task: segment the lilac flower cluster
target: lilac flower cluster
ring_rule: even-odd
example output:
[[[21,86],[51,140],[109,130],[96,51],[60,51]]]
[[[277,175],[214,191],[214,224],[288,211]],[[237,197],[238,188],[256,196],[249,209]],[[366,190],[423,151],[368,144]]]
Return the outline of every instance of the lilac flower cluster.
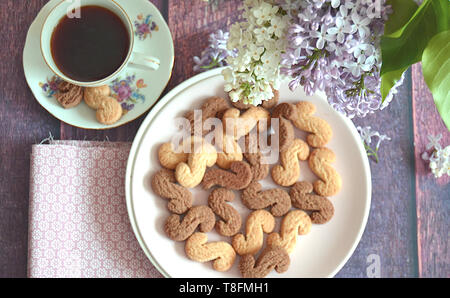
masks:
[[[365,148],[367,153],[368,157],[372,157],[375,161],[377,164],[379,161],[379,155],[378,155],[381,143],[384,141],[389,141],[392,139],[386,135],[382,134],[375,130],[371,130],[373,129],[369,126],[363,127],[358,126],[357,129],[363,142]],[[377,137],[377,141],[374,147],[372,145],[372,140]]]
[[[202,52],[200,57],[195,56],[193,59],[195,64],[194,69],[195,72],[200,72],[212,69],[217,67],[221,67],[226,65],[225,59],[229,56],[235,56],[237,51],[231,51],[227,49],[227,44],[229,37],[229,33],[219,30],[214,33],[210,34],[209,39],[209,44],[207,48]]]
[[[450,144],[444,148],[440,143],[442,137],[442,133],[436,136],[432,135],[428,135],[429,143],[426,147],[426,151],[421,155],[422,159],[429,162],[429,168],[436,178],[439,178],[445,175],[450,176]]]
[[[288,46],[286,52],[282,56],[282,73],[292,78],[289,86],[293,90],[302,85],[307,94],[312,94],[318,90],[323,91],[327,94],[329,102],[334,108],[351,118],[355,117],[363,117],[386,106],[392,98],[392,93],[383,104],[380,92],[380,79],[381,57],[379,47],[379,42],[384,30],[384,23],[392,9],[382,0],[283,0],[282,8],[292,17],[292,23],[287,34]]]

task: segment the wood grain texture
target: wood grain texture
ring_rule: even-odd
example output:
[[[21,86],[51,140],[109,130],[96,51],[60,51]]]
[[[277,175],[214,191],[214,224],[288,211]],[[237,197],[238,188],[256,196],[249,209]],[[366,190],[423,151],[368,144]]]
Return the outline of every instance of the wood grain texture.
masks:
[[[385,110],[377,112],[362,119],[354,119],[355,126],[371,126],[371,128],[389,136],[392,140],[381,145],[379,154],[380,160],[378,164],[371,160],[372,188],[372,200],[370,214],[365,232],[354,254],[338,275],[340,277],[366,277],[366,268],[371,264],[367,262],[369,255],[374,254],[380,256],[381,266],[381,277],[417,277],[417,269],[416,226],[414,200],[414,168],[413,139],[411,113],[411,80],[409,74],[393,101]]]
[[[208,46],[208,35],[219,29],[228,30],[231,24],[237,20],[240,12],[238,9],[242,2],[241,0],[215,0],[210,3],[202,1],[169,0],[168,15],[169,24],[175,43],[175,61],[173,78],[169,84],[169,88],[173,88],[180,83],[194,75],[193,66],[193,56],[200,56],[201,52]]]
[[[28,210],[29,171],[31,144],[38,143],[48,136],[50,131],[56,138],[59,138],[59,122],[49,114],[37,103],[28,87],[24,77],[22,62],[22,56],[25,39],[29,26],[39,10],[48,1],[44,0],[25,1],[4,0],[0,2],[0,30],[3,42],[0,48],[0,165],[1,172],[0,181],[0,277],[26,277],[27,252]]]
[[[450,277],[450,256],[448,251],[449,241],[449,230],[450,226],[449,222],[450,192],[450,176],[445,176],[436,180],[431,173],[427,163],[421,159],[421,155],[426,150],[426,146],[429,142],[427,136],[442,134],[441,145],[444,147],[450,145],[450,134],[442,120],[436,108],[431,94],[423,78],[421,64],[413,65],[412,75],[413,111],[415,152],[416,191],[417,224],[418,228],[418,255],[419,275],[422,277]]]

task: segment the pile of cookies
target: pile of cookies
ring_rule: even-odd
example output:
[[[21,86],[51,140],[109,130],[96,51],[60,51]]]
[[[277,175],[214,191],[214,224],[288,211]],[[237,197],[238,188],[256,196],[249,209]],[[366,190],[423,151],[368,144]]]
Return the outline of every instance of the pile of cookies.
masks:
[[[203,138],[193,136],[181,146],[190,146],[191,151],[178,151],[171,142],[162,145],[158,152],[160,162],[163,168],[153,175],[151,183],[153,191],[159,196],[168,200],[167,208],[172,214],[167,218],[164,228],[166,235],[174,241],[185,241],[185,251],[188,258],[198,262],[212,262],[213,268],[218,271],[228,271],[236,261],[236,255],[240,256],[239,269],[243,277],[257,278],[266,276],[274,269],[280,273],[287,271],[290,263],[289,254],[294,250],[298,235],[305,235],[310,232],[312,224],[325,224],[334,216],[334,206],[327,197],[336,195],[342,187],[341,177],[332,166],[336,157],[332,150],[325,147],[332,138],[332,129],[326,121],[314,116],[315,107],[312,103],[302,101],[295,104],[284,103],[278,104],[278,93],[274,98],[258,107],[236,104],[233,108],[228,101],[219,97],[209,98],[202,106],[202,121],[214,117],[221,118],[225,128],[227,122],[237,118],[250,120],[248,127],[223,134],[222,150],[216,150],[217,147],[205,142]],[[280,163],[271,168],[264,160],[265,156],[258,150],[252,154],[242,149],[237,141],[244,137],[246,148],[252,141],[250,131],[257,128],[258,121],[279,118],[279,131]],[[212,189],[208,199],[208,206],[193,206],[193,197],[190,189],[198,186],[206,190]],[[240,214],[230,203],[235,200],[237,190],[240,194],[240,199],[244,205],[252,211],[246,220],[243,233],[240,232],[243,222]],[[300,181],[300,160],[308,162],[309,166],[318,178],[314,183]],[[222,236],[230,237],[230,241],[208,242],[207,233],[214,229]],[[279,188],[263,190],[260,181],[270,175]],[[295,137],[295,128],[308,132],[306,142]],[[282,218],[280,231],[274,233],[276,216]],[[184,116],[194,125],[194,112],[190,111]],[[264,234],[268,234],[265,247],[256,261],[254,256],[264,247]],[[202,131],[205,136],[209,131]]]
[[[115,98],[111,97],[111,91],[109,86],[107,85],[96,87],[87,87],[85,88],[63,81],[58,84],[58,92],[55,93],[55,97],[62,107],[69,109],[77,106],[84,100],[89,107],[96,111],[96,118],[99,123],[107,125],[111,125],[120,120],[123,114],[123,110],[122,107]]]

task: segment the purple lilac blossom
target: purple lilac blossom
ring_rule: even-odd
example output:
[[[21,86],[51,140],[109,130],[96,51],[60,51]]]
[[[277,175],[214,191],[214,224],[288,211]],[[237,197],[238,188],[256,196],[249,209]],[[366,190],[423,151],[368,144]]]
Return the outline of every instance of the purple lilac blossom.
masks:
[[[312,94],[318,90],[326,92],[330,104],[338,111],[346,115],[350,118],[359,117],[364,117],[368,114],[385,107],[386,103],[382,104],[382,98],[380,92],[380,79],[381,57],[379,43],[384,30],[384,23],[391,11],[385,0],[305,0],[301,1],[289,0],[284,0],[282,6],[293,17],[293,23],[289,29],[287,38],[289,43],[288,49],[282,56],[282,73],[292,78],[289,87],[293,90],[301,85],[307,94]]]
[[[229,33],[219,30],[214,33],[210,34],[209,39],[209,44],[207,48],[202,52],[200,57],[195,56],[193,59],[195,64],[194,69],[195,72],[200,72],[212,69],[217,67],[221,67],[226,65],[225,59],[229,56],[235,56],[237,52],[233,51],[229,51],[227,48],[227,42],[229,37]]]

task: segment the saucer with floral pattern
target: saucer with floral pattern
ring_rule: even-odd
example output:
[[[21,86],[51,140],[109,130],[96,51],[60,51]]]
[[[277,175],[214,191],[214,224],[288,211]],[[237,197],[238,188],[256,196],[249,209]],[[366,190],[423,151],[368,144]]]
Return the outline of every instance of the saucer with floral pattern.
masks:
[[[135,50],[143,53],[150,53],[161,60],[160,68],[155,71],[144,70],[129,64],[119,77],[110,84],[112,95],[121,104],[124,111],[123,117],[116,123],[112,125],[104,125],[97,122],[95,112],[83,102],[78,106],[72,109],[64,109],[55,98],[58,83],[61,79],[55,76],[45,62],[39,50],[40,46],[40,32],[46,16],[62,0],[51,0],[43,7],[30,27],[27,36],[23,56],[24,73],[28,84],[36,99],[42,107],[59,120],[76,127],[87,129],[108,129],[123,125],[136,119],[149,110],[156,102],[167,85],[172,73],[174,61],[174,46],[172,36],[168,26],[158,9],[150,2],[146,0],[115,0],[126,12],[132,19],[134,27],[135,41]]]

